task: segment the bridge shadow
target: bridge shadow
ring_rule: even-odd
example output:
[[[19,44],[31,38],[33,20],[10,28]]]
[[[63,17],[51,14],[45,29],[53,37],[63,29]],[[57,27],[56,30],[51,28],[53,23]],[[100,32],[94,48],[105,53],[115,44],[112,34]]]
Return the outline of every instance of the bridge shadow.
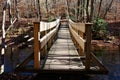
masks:
[[[85,75],[73,73],[54,73],[50,72],[52,73],[43,73],[45,74],[41,73],[43,74],[39,73],[32,79],[35,80],[90,80],[90,76],[89,75]]]

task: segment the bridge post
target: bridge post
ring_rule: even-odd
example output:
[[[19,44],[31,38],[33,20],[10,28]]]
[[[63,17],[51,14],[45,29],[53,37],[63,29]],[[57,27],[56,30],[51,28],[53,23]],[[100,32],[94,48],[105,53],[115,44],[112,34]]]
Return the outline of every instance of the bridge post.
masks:
[[[40,23],[41,22],[34,22],[34,69],[39,69],[40,67],[40,43],[39,38],[40,38],[39,34],[41,33],[39,33],[40,29],[39,31]]]
[[[86,35],[87,33],[86,38],[86,54],[85,65],[85,69],[88,70],[90,69],[90,63],[91,59],[90,61],[91,57],[91,25],[93,24],[89,23],[87,23],[85,24],[86,28]]]

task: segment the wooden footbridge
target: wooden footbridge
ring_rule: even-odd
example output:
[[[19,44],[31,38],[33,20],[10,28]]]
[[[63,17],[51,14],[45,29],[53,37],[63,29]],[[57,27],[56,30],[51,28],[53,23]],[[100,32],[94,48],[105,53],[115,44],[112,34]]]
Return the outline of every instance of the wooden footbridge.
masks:
[[[108,73],[108,71],[104,66],[101,61],[98,60],[96,56],[92,53],[91,52],[91,28],[92,24],[90,23],[76,23],[71,20],[70,19],[65,21],[58,19],[56,21],[48,23],[44,22],[34,22],[34,50],[32,54],[30,55],[22,62],[17,66],[15,71],[22,72],[30,72],[49,73],[53,73],[51,72],[58,73],[66,73],[70,72],[72,73],[89,74],[103,74]],[[34,64],[32,66],[28,65],[28,64],[32,59],[34,62]]]
[[[34,37],[30,39],[29,42],[30,44],[30,40],[34,40],[34,46],[32,51],[31,49],[31,54],[24,59],[22,57],[21,63],[17,64],[16,67],[15,71],[18,72],[30,72],[49,73],[53,73],[51,72],[58,73],[71,73],[90,74],[103,74],[108,73],[108,71],[104,66],[101,61],[97,59],[97,58],[91,51],[91,28],[92,24],[90,23],[76,23],[69,19],[65,20],[57,19],[56,21],[50,22],[49,23],[45,22],[34,22],[33,33],[34,31],[34,36],[31,37]],[[9,31],[16,23],[18,19],[18,12],[17,7],[17,3],[15,0],[15,7],[16,11],[14,11],[16,15],[14,16],[17,18],[12,17],[14,18],[12,20],[11,8],[11,4],[10,0],[6,0],[3,10],[3,14],[2,31],[1,49],[0,60],[0,74],[4,72],[5,59],[4,61],[4,59],[7,52],[10,54],[10,50],[6,51],[8,44],[6,47],[6,35]],[[8,11],[10,19],[10,25],[6,31],[6,29],[5,25],[6,19],[6,11],[8,7]],[[40,11],[38,8],[38,12],[40,16]],[[29,64],[32,60],[33,64]],[[15,43],[16,42],[12,42],[11,44]],[[11,56],[6,56],[9,57]]]

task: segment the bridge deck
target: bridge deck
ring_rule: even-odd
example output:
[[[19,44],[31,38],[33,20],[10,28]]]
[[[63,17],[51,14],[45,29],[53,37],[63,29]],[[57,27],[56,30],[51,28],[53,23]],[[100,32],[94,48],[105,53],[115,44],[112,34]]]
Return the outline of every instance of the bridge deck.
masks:
[[[51,48],[48,54],[48,55],[44,68],[44,70],[64,70],[75,69],[73,70],[78,69],[84,69],[85,67],[82,62],[79,56],[78,57],[78,53],[74,45],[74,44],[71,39],[69,29],[67,25],[65,24],[67,23],[62,23],[60,27],[60,30],[58,32],[58,37],[57,39]]]

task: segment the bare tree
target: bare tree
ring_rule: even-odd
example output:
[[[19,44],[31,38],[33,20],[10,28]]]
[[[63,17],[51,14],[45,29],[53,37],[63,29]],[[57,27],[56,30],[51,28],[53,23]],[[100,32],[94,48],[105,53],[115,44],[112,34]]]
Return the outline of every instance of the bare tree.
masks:
[[[78,0],[77,3],[77,20],[79,20],[80,10],[80,0]]]
[[[17,4],[17,0],[15,0],[15,5],[16,11],[15,15],[18,21],[18,9]]]
[[[81,0],[81,8],[80,13],[81,11],[80,16],[80,21],[83,21],[84,23],[85,19],[85,15],[86,11],[85,13],[86,9],[85,11],[86,5],[85,7],[86,3],[86,0]]]
[[[41,20],[41,16],[40,5],[40,1],[38,0],[36,0],[37,10],[37,17],[40,22]]]
[[[105,18],[108,12],[112,5],[113,1],[114,0],[111,0],[109,4],[107,2],[106,7],[106,8],[103,18]]]
[[[48,13],[48,0],[45,1],[46,7],[47,15]]]
[[[9,15],[9,20],[12,25],[12,20],[11,9],[10,11],[11,7],[11,1],[10,0],[6,0],[4,5],[3,8],[2,22],[2,47],[1,54],[4,55],[5,53],[5,45],[6,47],[5,40],[6,34],[5,29],[5,25],[6,11],[7,7],[8,7]]]
[[[102,2],[104,0],[100,0],[100,4],[99,5],[97,17],[101,16],[100,15],[101,8]]]
[[[70,4],[68,0],[66,0],[67,4],[68,16],[70,16],[70,11],[69,4]]]
[[[93,17],[94,5],[94,0],[91,0],[91,9],[89,21],[90,23],[92,21]]]
[[[87,0],[86,9],[87,20],[85,21],[89,22],[90,21],[89,17],[90,19],[89,14],[89,8],[88,10],[89,6],[89,0]]]

